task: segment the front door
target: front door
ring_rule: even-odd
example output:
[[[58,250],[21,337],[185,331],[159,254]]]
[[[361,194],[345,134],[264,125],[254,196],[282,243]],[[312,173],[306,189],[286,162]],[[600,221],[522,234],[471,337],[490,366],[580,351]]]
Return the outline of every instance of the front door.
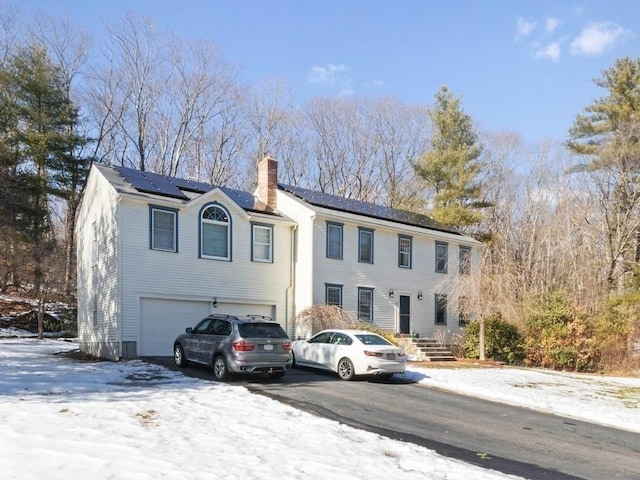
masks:
[[[399,295],[399,329],[401,334],[410,334],[410,296],[406,295]]]

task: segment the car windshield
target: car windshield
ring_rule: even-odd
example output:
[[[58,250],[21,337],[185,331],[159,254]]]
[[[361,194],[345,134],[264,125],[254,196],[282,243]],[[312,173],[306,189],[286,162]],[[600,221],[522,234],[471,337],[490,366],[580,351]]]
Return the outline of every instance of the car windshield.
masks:
[[[388,346],[392,344],[382,337],[377,335],[367,334],[356,334],[355,337],[359,340],[366,345],[383,345]]]
[[[278,323],[245,323],[239,325],[239,332],[242,338],[288,338],[286,333]]]

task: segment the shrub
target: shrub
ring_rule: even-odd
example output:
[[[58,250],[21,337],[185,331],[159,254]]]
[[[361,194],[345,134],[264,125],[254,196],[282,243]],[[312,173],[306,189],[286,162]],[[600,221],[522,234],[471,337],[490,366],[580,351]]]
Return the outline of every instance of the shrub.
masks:
[[[523,347],[523,338],[516,326],[502,319],[501,314],[494,314],[485,319],[485,352],[486,356],[495,360],[511,364],[520,364],[525,357],[525,353]],[[462,341],[461,347],[466,358],[480,358],[479,343],[480,323],[476,321],[468,325]]]
[[[640,292],[635,292],[611,298],[605,306],[602,313],[598,319],[596,327],[596,335],[601,353],[601,369],[610,370],[618,370],[620,366],[632,360],[634,336],[640,333]]]
[[[570,304],[565,293],[561,291],[556,291],[542,297],[539,303],[534,305],[529,314],[526,321],[527,331],[525,346],[527,353],[526,364],[545,368],[580,371],[593,371],[597,369],[600,358],[600,350],[596,336],[596,325],[594,320],[585,316],[580,316]]]

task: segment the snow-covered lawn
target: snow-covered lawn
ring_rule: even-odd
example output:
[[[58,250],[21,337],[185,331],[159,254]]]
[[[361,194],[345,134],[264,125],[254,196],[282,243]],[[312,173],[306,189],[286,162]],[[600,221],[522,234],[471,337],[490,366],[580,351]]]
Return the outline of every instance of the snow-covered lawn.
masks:
[[[56,353],[77,348],[75,344],[55,340],[9,339],[0,341],[0,470],[3,479],[65,480],[72,478],[127,480],[224,478],[229,479],[360,479],[364,478],[425,479],[494,479],[514,477],[453,460],[412,444],[395,441],[320,418],[248,391],[245,387],[201,381],[142,361],[84,363]],[[640,379],[603,378],[506,368],[412,369],[406,375],[425,384],[592,420],[640,432]]]

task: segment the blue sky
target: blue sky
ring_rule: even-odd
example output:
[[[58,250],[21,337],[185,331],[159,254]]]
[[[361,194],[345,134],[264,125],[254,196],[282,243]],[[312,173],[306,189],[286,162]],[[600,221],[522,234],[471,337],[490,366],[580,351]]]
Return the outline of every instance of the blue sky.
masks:
[[[105,21],[117,20],[128,10],[153,18],[161,28],[171,30],[188,39],[209,38],[217,44],[226,59],[241,66],[246,80],[252,82],[282,77],[300,103],[313,96],[391,96],[412,104],[432,104],[435,93],[443,84],[462,99],[462,106],[480,128],[492,131],[516,131],[527,141],[564,140],[576,114],[607,92],[592,83],[603,70],[611,67],[617,57],[640,57],[640,2],[633,0],[499,0],[91,0],[21,0],[18,4],[24,14],[39,9],[58,16],[67,16],[98,37]]]

